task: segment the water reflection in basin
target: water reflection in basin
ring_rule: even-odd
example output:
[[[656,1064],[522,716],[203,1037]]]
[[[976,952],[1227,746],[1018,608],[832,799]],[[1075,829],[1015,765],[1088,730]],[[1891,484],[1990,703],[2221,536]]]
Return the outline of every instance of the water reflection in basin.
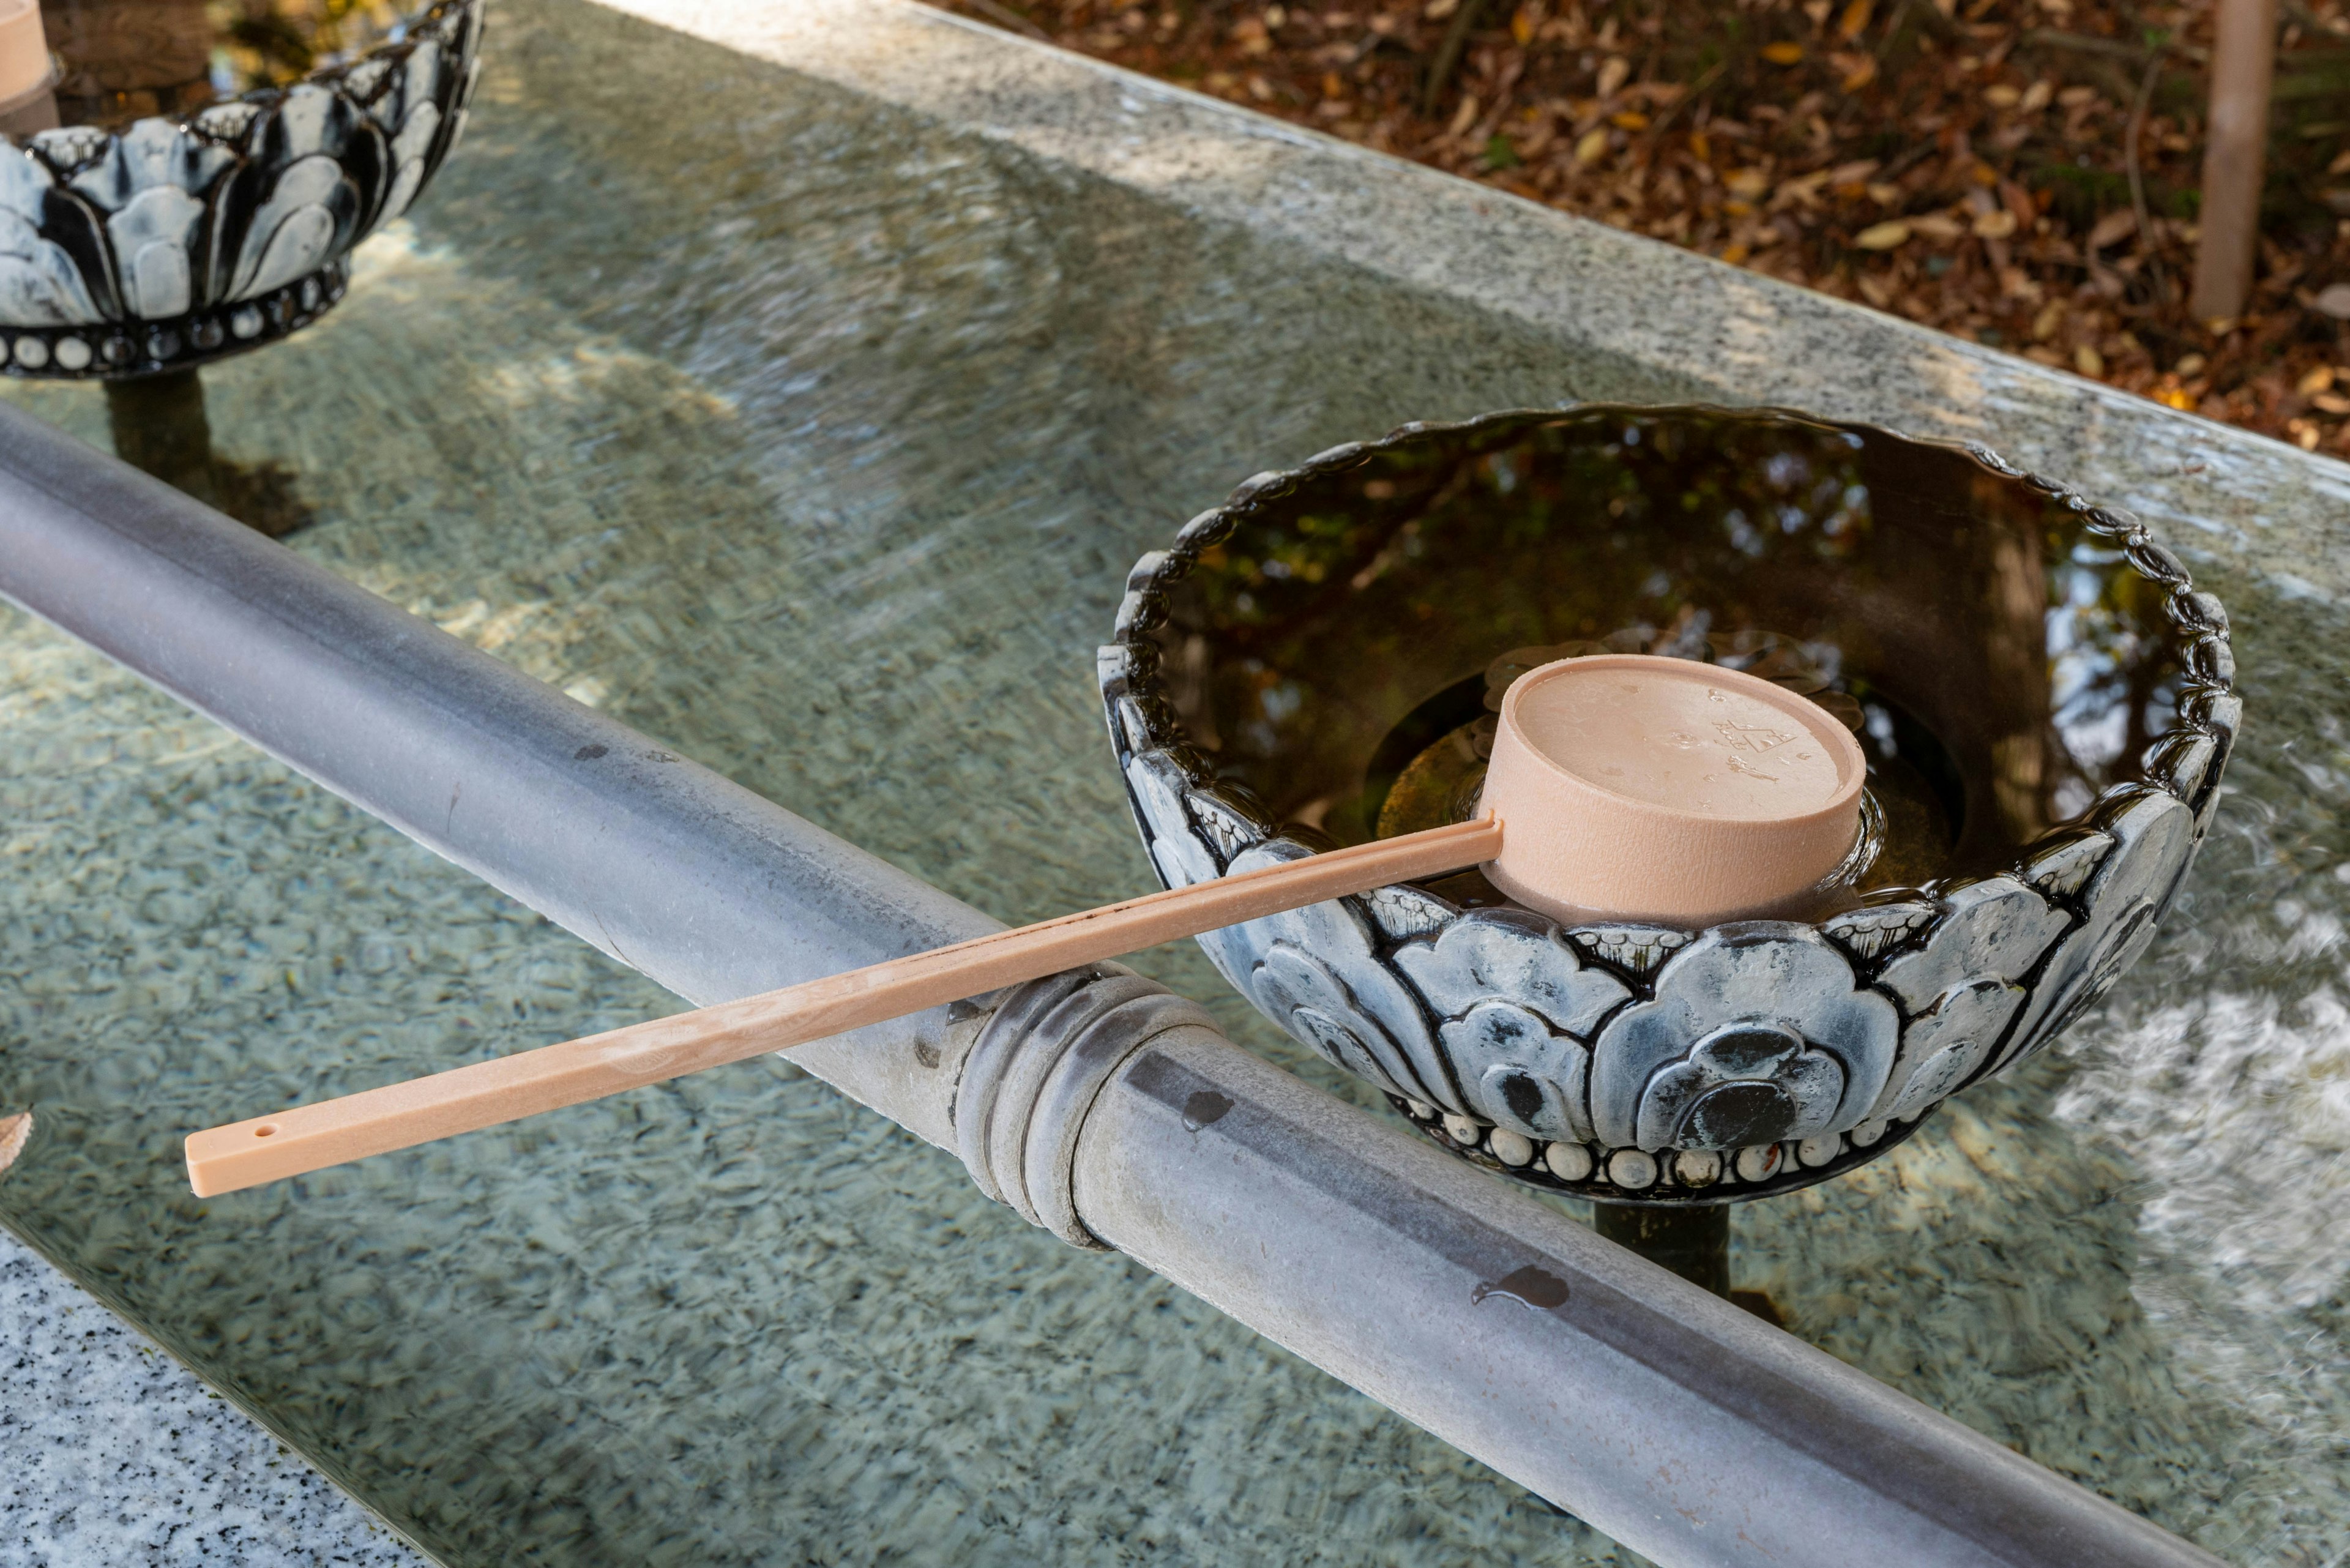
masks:
[[[2132,568],[2120,542],[2076,511],[1950,452],[1821,426],[1744,415],[1625,413],[1534,424],[1522,421],[1386,449],[1365,466],[1316,475],[1210,550],[1171,590],[1163,668],[1184,735],[1275,815],[1347,843],[1419,824],[1428,805],[1382,824],[1399,781],[1414,762],[1477,749],[1490,693],[1531,659],[1600,650],[1663,652],[1777,673],[1838,704],[1862,737],[1877,793],[1895,805],[1896,849],[1855,887],[1860,894],[1998,869],[2053,825],[2082,815],[2109,784],[2141,778],[2140,753],[2175,722],[2180,670],[2159,584]],[[1465,767],[1413,784],[1452,787],[1448,816],[1475,770]]]

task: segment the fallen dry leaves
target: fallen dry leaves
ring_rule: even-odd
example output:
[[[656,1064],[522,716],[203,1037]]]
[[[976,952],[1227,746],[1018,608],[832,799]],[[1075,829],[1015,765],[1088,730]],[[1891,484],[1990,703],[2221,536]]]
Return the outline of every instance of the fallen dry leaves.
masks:
[[[2189,318],[2210,3],[2141,8],[2124,0],[1411,0],[1305,7],[1238,0],[1130,5],[1105,0],[937,0],[956,10],[1600,221],[1867,305],[2304,447],[2350,456],[2350,0],[2286,0],[2259,281],[2242,319],[2213,326]]]

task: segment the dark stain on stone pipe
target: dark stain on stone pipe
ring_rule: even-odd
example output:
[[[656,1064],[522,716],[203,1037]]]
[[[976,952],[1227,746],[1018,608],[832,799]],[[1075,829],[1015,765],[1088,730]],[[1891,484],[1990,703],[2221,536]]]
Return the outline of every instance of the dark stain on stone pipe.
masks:
[[[1564,1305],[1569,1297],[1565,1282],[1538,1267],[1529,1265],[1512,1272],[1498,1282],[1481,1282],[1471,1290],[1471,1305],[1480,1304],[1491,1296],[1513,1300],[1532,1310],[1550,1310]]]
[[[1221,1118],[1232,1109],[1232,1102],[1222,1094],[1211,1090],[1193,1092],[1186,1100],[1182,1115],[1183,1125],[1188,1131],[1196,1132]]]

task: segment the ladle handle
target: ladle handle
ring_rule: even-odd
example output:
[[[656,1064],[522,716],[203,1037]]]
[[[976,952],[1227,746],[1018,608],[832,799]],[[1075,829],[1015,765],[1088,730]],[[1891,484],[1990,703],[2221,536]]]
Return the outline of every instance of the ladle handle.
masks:
[[[1334,851],[1138,898],[732,1002],[194,1133],[184,1141],[191,1185],[198,1197],[209,1197],[498,1124],[799,1044],[1189,936],[1336,898],[1486,863],[1501,853],[1503,825],[1487,817]]]

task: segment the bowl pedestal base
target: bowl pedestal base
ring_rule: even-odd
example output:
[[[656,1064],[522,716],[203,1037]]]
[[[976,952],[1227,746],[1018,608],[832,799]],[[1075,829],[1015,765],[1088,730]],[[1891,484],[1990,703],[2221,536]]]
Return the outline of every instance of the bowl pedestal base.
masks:
[[[117,456],[192,498],[230,515],[271,537],[284,537],[312,519],[296,493],[290,475],[275,463],[240,464],[214,452],[199,369],[186,369],[105,382],[110,431]]]
[[[1784,1318],[1765,1292],[1731,1288],[1729,1248],[1731,1205],[1722,1204],[1679,1207],[1656,1207],[1593,1203],[1593,1225],[1597,1233],[1768,1322],[1783,1327]]]

